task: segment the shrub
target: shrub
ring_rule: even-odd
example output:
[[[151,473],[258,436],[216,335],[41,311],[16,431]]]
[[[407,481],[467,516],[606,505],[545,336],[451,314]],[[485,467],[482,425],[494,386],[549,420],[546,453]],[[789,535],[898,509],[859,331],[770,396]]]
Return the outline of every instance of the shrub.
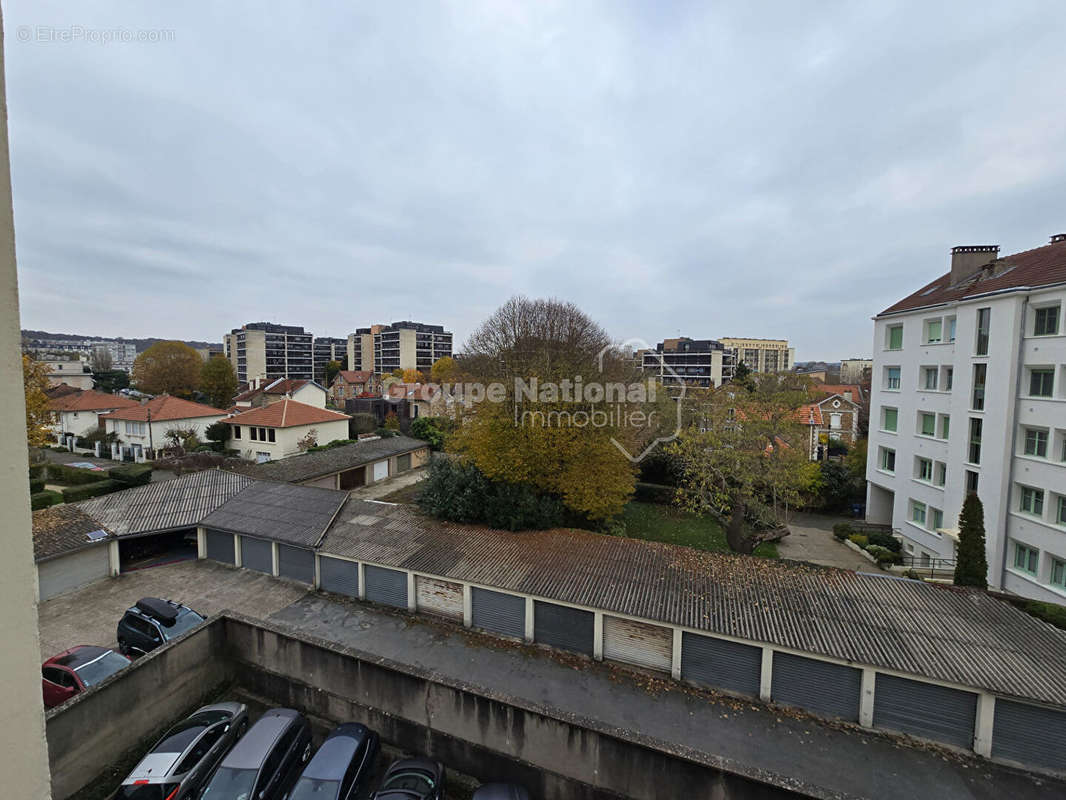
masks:
[[[315,452],[328,450],[354,443],[358,440],[346,439],[335,439],[324,445],[313,446],[308,448],[306,452]]]
[[[886,531],[873,531],[868,534],[868,539],[871,546],[875,545],[889,550],[894,553],[900,553],[902,549],[902,542]]]
[[[31,494],[31,506],[32,510],[39,510],[62,502],[63,498],[60,493],[52,490],[45,490]]]
[[[101,480],[103,476],[101,472],[73,467],[62,464],[50,464],[48,470],[50,480],[54,483],[73,486],[94,483]]]
[[[868,546],[868,537],[861,534],[852,534],[847,537],[851,542],[864,549]]]
[[[117,481],[109,479],[105,479],[93,483],[67,487],[62,490],[63,502],[71,503],[114,492],[128,487]]]
[[[561,526],[567,519],[566,508],[558,497],[540,494],[528,485],[491,481],[474,466],[444,458],[432,461],[426,478],[422,482],[417,504],[427,513],[439,518],[465,524],[480,523],[494,528],[512,530],[546,529]]]
[[[871,544],[866,547],[866,551],[873,555],[879,564],[896,563],[903,561],[900,555],[886,547],[875,544]]]
[[[30,490],[31,494],[35,494],[44,491],[45,481],[42,477],[39,479],[31,479],[29,483],[30,485]]]
[[[29,468],[29,476],[31,480],[39,479],[43,479],[47,477],[47,463],[33,464]]]
[[[635,484],[633,500],[641,502],[645,502],[659,504],[672,504],[677,490],[672,486],[651,483],[639,482]]]
[[[843,541],[855,533],[854,529],[847,523],[841,522],[833,525],[833,534],[836,539]]]
[[[442,450],[447,437],[455,427],[449,418],[437,417],[418,417],[411,422],[409,433],[413,437],[421,439],[427,442],[434,451]]]
[[[151,480],[152,468],[149,464],[128,464],[121,466],[108,469],[108,477],[117,483],[122,484],[121,488],[126,488],[148,484]]]
[[[1051,603],[1036,601],[1028,601],[1022,606],[1025,611],[1031,615],[1058,628],[1066,629],[1066,606]]]
[[[400,435],[398,431],[390,429],[383,427],[375,429],[374,433],[378,436],[384,438]]]

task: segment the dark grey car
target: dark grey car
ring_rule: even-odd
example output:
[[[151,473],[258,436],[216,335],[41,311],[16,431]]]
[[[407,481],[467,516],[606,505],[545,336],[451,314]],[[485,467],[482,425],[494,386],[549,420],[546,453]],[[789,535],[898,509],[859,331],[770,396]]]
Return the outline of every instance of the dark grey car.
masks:
[[[280,800],[292,785],[311,753],[311,732],[309,723],[303,715],[293,709],[271,709],[263,714],[222,761],[197,797],[201,800]]]
[[[113,800],[185,800],[192,797],[216,765],[248,728],[249,720],[246,705],[236,702],[224,702],[203,707],[169,730],[143,758],[125,780],[114,796]]]

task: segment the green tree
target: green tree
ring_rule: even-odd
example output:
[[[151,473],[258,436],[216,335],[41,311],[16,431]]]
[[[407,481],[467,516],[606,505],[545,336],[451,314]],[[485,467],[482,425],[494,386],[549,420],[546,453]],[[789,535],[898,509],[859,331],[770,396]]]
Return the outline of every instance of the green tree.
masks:
[[[400,428],[400,424],[399,419],[395,411],[390,410],[386,415],[384,421],[384,429],[392,431],[398,431]]]
[[[231,426],[222,419],[208,426],[205,430],[205,437],[212,443],[215,450],[221,451],[225,448],[225,444],[230,438],[232,431]]]
[[[332,383],[334,379],[341,370],[342,366],[341,362],[337,360],[330,360],[325,367],[325,387],[329,387]]]
[[[134,362],[131,379],[139,390],[151,394],[167,394],[183,397],[193,395],[200,383],[202,370],[204,363],[199,353],[185,343],[177,341],[165,341],[156,343],[137,356]]]
[[[451,419],[443,417],[430,417],[422,416],[413,420],[410,427],[410,435],[423,440],[427,442],[434,451],[443,449],[448,434],[452,429]]]
[[[750,390],[754,388],[754,383],[752,377],[754,373],[752,371],[744,361],[739,361],[734,370],[734,374],[731,382],[737,385]]]
[[[237,392],[238,384],[237,378],[230,361],[226,357],[215,355],[202,364],[200,372],[199,391],[205,394],[214,408],[224,409],[230,407]]]
[[[865,438],[859,438],[852,446],[845,457],[844,463],[853,480],[860,483],[865,483],[866,475],[866,466],[868,450],[868,440]]]
[[[984,518],[983,506],[976,493],[972,492],[965,498],[958,522],[959,536],[954,577],[954,584],[961,586],[970,586],[987,590],[987,576],[988,568],[986,556]]]
[[[458,370],[454,359],[449,356],[445,356],[436,360],[431,366],[430,375],[431,380],[435,383],[440,383],[453,382]]]
[[[92,375],[95,386],[99,391],[107,393],[114,393],[117,391],[128,388],[130,384],[129,375],[121,370],[110,370],[106,371],[94,371]]]
[[[23,354],[22,361],[25,396],[25,404],[27,439],[28,444],[33,447],[45,446],[53,440],[51,430],[53,415],[49,407],[49,399],[45,391],[49,388],[48,369],[47,365],[36,360],[28,354]]]

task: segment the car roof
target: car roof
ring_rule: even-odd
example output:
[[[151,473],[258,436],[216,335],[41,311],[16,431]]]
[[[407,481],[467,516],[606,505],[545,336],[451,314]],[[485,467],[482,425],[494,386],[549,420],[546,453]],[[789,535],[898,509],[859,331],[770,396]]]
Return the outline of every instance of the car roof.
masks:
[[[181,752],[151,752],[145,756],[129,774],[124,781],[126,785],[139,781],[159,782],[165,779],[171,772],[182,754]]]
[[[89,645],[79,645],[55,656],[44,664],[65,666],[75,670],[109,651],[107,648]]]
[[[137,611],[144,615],[162,622],[173,622],[177,617],[180,610],[180,604],[154,597],[144,597],[139,600],[131,610]]]
[[[341,735],[327,738],[303,771],[303,775],[307,777],[322,780],[335,780],[343,777],[360,742],[351,736]]]
[[[388,768],[387,773],[390,775],[397,772],[410,771],[424,771],[429,773],[434,776],[438,775],[440,771],[440,767],[438,763],[431,759],[415,757],[416,758],[402,759],[395,762]]]
[[[300,716],[299,712],[291,709],[271,709],[264,714],[241,738],[222,762],[222,766],[240,769],[259,769],[269,751],[280,737]]]

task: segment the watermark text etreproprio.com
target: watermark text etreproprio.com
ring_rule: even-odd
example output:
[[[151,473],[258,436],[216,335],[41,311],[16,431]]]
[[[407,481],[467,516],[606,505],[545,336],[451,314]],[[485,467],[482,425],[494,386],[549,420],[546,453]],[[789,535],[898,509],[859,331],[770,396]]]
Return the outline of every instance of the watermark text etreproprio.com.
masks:
[[[100,44],[151,43],[169,43],[175,41],[176,35],[174,29],[139,29],[119,27],[111,28],[96,28],[77,25],[22,25],[17,28],[16,37],[19,42],[30,43],[60,44],[79,43]]]

